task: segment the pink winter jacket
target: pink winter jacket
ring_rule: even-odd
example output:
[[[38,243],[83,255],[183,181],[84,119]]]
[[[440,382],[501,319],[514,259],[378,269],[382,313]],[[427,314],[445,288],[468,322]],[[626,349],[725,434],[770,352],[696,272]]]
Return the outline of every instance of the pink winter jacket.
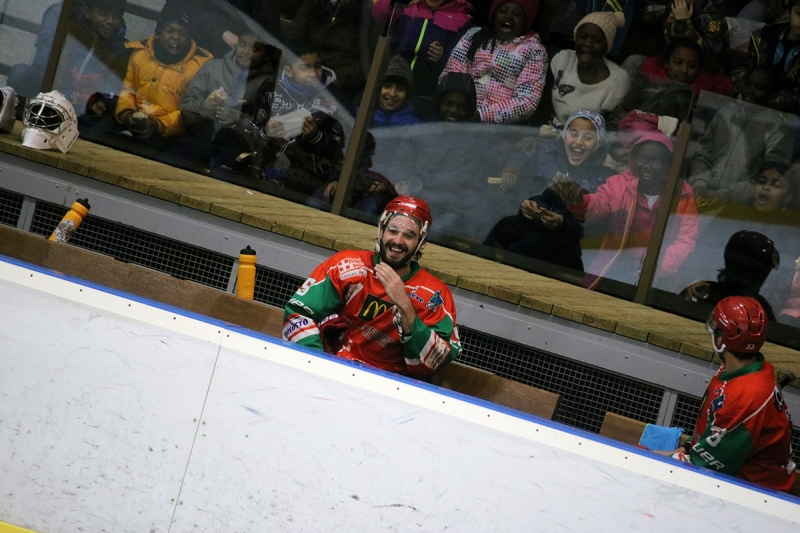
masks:
[[[662,199],[658,198],[652,208],[648,209],[647,198],[638,192],[638,178],[628,169],[622,173],[611,177],[592,194],[585,194],[583,204],[567,206],[578,219],[590,222],[608,219],[608,226],[599,251],[587,270],[589,274],[630,282],[634,275],[638,280],[638,272],[651,237],[653,227]],[[668,226],[664,241],[665,248],[659,274],[664,275],[675,274],[695,246],[699,221],[692,187],[684,182],[676,213],[677,219],[673,218]],[[648,141],[663,142],[672,152],[672,145],[661,132],[647,132],[633,146]],[[610,271],[619,273],[621,268],[627,276],[611,275]]]
[[[509,41],[497,41],[492,49],[491,42],[486,48],[477,50],[473,61],[467,60],[467,54],[474,36],[481,28],[471,28],[460,40],[453,50],[439,80],[440,82],[448,72],[470,73],[475,83],[477,95],[477,107],[482,122],[503,123],[523,122],[532,116],[538,106],[544,87],[548,63],[547,54],[536,33],[532,32]]]
[[[800,320],[800,272],[795,272],[793,279],[790,294],[786,301],[784,309],[780,311],[779,315],[783,315],[795,318]]]

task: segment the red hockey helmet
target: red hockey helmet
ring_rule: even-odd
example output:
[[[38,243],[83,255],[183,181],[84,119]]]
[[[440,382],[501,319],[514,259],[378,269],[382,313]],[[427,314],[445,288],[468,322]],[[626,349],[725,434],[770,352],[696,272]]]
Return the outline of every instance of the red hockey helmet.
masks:
[[[432,219],[429,207],[424,200],[410,196],[398,196],[389,202],[386,206],[380,218],[379,223],[378,243],[375,249],[379,251],[380,241],[383,231],[393,217],[397,215],[404,215],[413,218],[419,222],[420,228],[420,239],[414,255],[413,259],[417,260],[426,241],[428,232],[432,223]]]
[[[716,306],[706,324],[706,328],[712,335],[712,342],[716,351],[720,353],[726,348],[731,351],[742,353],[757,353],[765,342],[768,323],[764,309],[756,299],[750,297],[732,296],[723,299]],[[717,346],[715,336],[717,331],[722,331],[722,347]]]

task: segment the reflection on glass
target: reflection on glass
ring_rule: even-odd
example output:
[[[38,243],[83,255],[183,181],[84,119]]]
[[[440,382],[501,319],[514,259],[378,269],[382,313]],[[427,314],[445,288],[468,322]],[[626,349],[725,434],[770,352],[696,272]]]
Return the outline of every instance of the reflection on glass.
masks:
[[[744,295],[758,298],[772,320],[798,326],[797,295],[792,293],[796,279],[795,261],[800,255],[800,172],[794,152],[800,127],[797,117],[758,105],[770,100],[769,79],[760,68],[749,72],[750,79],[740,99],[725,98],[703,92],[699,98],[693,133],[693,149],[688,154],[691,171],[688,181],[697,185],[700,220],[697,245],[673,280],[656,279],[653,287],[665,293],[681,294],[671,299],[662,293],[657,295],[657,304],[699,318],[706,317],[717,301],[728,295]],[[782,330],[775,327],[773,335]]]

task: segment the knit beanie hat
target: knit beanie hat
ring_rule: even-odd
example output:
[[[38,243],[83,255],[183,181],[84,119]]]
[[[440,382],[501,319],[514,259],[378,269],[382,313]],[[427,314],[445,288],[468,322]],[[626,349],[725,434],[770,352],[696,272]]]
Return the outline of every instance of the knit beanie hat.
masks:
[[[761,233],[745,230],[741,230],[731,236],[724,250],[724,256],[725,270],[742,278],[750,280],[755,283],[762,283],[767,277],[772,269],[777,268],[780,263],[780,256],[774,245],[773,241]]]
[[[599,27],[603,32],[607,41],[606,55],[612,49],[617,29],[625,25],[625,18],[622,12],[600,11],[588,14],[575,25],[573,34],[576,41],[577,39],[577,32],[579,28],[585,24],[590,23]]]
[[[165,7],[158,16],[155,32],[158,33],[171,24],[179,24],[188,30],[189,30],[189,14],[178,4],[172,4]]]
[[[525,16],[525,23],[524,32],[529,31],[539,11],[539,0],[494,0],[491,6],[488,20],[493,21],[497,9],[502,5],[508,2],[512,2],[518,5],[522,10]]]
[[[400,56],[392,56],[389,61],[384,79],[384,81],[388,81],[398,83],[410,91],[413,84],[413,75],[409,64],[407,60]]]

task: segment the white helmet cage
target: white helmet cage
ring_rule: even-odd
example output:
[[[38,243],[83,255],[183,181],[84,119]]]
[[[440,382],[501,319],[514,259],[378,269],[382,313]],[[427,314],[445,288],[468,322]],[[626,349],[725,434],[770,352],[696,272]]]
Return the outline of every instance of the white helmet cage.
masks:
[[[0,87],[0,132],[8,133],[12,131],[15,123],[15,113],[18,101],[16,90],[9,86],[5,87]]]
[[[47,93],[41,93],[27,104],[24,116],[23,145],[35,149],[57,149],[65,154],[71,147],[78,136],[77,117],[71,103],[59,91],[52,91]]]

